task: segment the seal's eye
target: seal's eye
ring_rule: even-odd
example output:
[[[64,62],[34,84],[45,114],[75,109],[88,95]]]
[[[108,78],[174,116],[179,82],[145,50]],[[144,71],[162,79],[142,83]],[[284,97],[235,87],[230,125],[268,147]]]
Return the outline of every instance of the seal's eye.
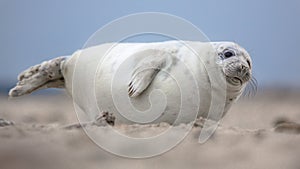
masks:
[[[229,58],[233,56],[235,56],[235,52],[231,50],[226,50],[223,54],[225,58]]]

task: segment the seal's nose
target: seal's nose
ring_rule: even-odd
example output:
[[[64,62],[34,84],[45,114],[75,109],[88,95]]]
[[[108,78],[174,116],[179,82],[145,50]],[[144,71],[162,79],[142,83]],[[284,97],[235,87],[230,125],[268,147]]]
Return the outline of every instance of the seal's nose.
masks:
[[[247,69],[246,68],[246,66],[245,65],[241,65],[241,70]]]
[[[237,67],[237,72],[241,74],[245,74],[243,73],[248,72],[249,68],[247,65],[243,64],[241,64],[241,65]]]
[[[237,70],[240,74],[245,68],[245,66],[242,64],[237,67]]]

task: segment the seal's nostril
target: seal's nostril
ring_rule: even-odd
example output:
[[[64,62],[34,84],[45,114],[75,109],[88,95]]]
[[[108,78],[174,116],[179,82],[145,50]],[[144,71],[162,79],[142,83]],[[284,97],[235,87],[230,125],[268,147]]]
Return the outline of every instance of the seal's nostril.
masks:
[[[247,69],[247,66],[243,65],[241,65],[241,70],[243,70]]]
[[[242,64],[238,66],[236,70],[236,71],[241,73],[242,72],[243,72],[248,69],[248,67],[244,65],[242,65]]]

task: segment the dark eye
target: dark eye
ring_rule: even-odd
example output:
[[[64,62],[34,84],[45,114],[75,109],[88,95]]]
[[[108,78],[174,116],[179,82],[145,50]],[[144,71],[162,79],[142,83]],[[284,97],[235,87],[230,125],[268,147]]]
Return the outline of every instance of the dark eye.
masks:
[[[223,54],[225,58],[229,58],[233,56],[235,56],[235,52],[231,50],[226,50]]]

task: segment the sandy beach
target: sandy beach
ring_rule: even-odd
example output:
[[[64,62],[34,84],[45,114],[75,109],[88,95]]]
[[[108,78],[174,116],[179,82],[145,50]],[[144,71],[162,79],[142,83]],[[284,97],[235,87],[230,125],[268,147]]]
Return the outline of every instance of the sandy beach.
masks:
[[[166,168],[179,169],[183,168],[230,169],[270,168],[275,169],[296,169],[300,168],[299,158],[300,154],[300,92],[288,90],[268,90],[262,92],[258,92],[256,96],[249,98],[245,97],[239,100],[220,123],[220,126],[212,137],[205,144],[198,144],[198,138],[201,127],[195,127],[181,143],[171,150],[161,155],[144,159],[133,159],[116,156],[98,147],[85,133],[82,128],[66,128],[69,124],[78,123],[71,99],[67,94],[44,96],[28,96],[10,100],[5,96],[1,96],[0,107],[0,116],[2,120],[0,130],[0,169],[26,169],[41,168],[45,169],[70,168],[74,169],[87,168],[141,169],[148,168]],[[137,136],[142,133],[150,134],[163,129],[167,125],[129,126],[120,126],[116,125],[115,128],[119,128]],[[88,126],[103,132],[106,127]],[[120,146],[117,141],[111,140],[116,146]],[[182,125],[177,128],[186,126]]]

